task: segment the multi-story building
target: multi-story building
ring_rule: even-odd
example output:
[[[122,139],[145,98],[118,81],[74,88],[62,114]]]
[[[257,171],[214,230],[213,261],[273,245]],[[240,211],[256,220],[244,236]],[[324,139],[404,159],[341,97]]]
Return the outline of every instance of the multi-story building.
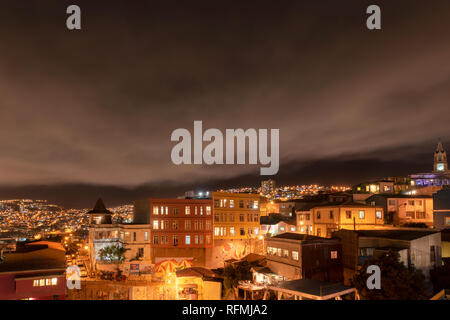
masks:
[[[65,249],[58,243],[40,241],[37,242],[18,245],[15,252],[3,253],[0,259],[0,300],[64,300],[66,293],[65,258]]]
[[[303,234],[314,234],[314,226],[312,214],[310,209],[316,204],[304,204],[303,206],[295,211],[296,215],[296,221],[298,233],[299,232]]]
[[[276,184],[274,180],[270,179],[268,180],[262,181],[261,186],[261,195],[265,197],[271,197],[273,196],[275,191],[276,191]]]
[[[214,246],[213,231],[213,203],[211,199],[191,199],[187,198],[173,199],[164,199],[148,198],[150,199],[140,200],[135,202],[136,220],[150,223],[151,227],[151,261],[156,264],[171,260],[180,263],[184,261],[189,261],[190,265],[197,266],[205,266],[211,255],[212,247]]]
[[[433,199],[431,196],[423,195],[410,196],[406,195],[374,195],[366,199],[366,203],[375,206],[382,206],[385,213],[385,223],[394,224],[394,226],[398,226],[410,223],[423,223],[430,227],[433,226]]]
[[[330,239],[288,232],[267,239],[267,267],[275,273],[289,280],[298,279],[313,279],[334,282],[339,282],[343,280],[342,263],[342,247],[338,239]]]
[[[383,228],[384,220],[383,208],[380,206],[372,206],[364,204],[351,202],[347,203],[337,204],[332,203],[328,204],[317,205],[311,208],[310,212],[313,220],[313,234],[322,237],[331,237],[332,232],[342,229],[376,229]]]
[[[450,188],[447,187],[433,195],[433,217],[434,215],[433,221],[434,227],[438,229],[450,229]]]
[[[441,233],[435,230],[423,229],[392,229],[390,230],[341,230],[333,233],[333,237],[340,239],[342,243],[343,255],[344,277],[345,283],[350,283],[350,280],[368,258],[376,258],[392,249],[399,253],[400,259],[406,267],[413,266],[417,269],[421,270],[426,278],[430,276],[429,271],[437,266],[441,266]]]
[[[259,209],[260,203],[260,196],[256,194],[230,193],[224,192],[213,192],[214,210],[214,239],[249,239],[257,237],[259,235],[260,223],[260,213]]]
[[[142,272],[149,267],[151,258],[150,243],[150,235],[151,229],[149,224],[138,223],[116,224],[112,224],[112,212],[107,210],[101,198],[99,198],[93,210],[89,211],[90,221],[89,237],[90,269],[92,271],[100,270],[109,271],[114,271],[115,265],[119,264],[122,270],[127,274],[130,272]],[[105,254],[108,248],[113,248],[116,253]]]
[[[182,249],[195,248],[207,248],[213,246],[213,212],[211,200],[185,199],[150,199],[152,234],[152,248],[178,248]]]

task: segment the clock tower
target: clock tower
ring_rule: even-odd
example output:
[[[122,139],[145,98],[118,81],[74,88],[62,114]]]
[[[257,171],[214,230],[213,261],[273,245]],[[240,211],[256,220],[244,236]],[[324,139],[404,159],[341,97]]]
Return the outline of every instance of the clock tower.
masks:
[[[439,141],[435,152],[434,155],[434,169],[433,171],[437,173],[443,173],[448,171],[448,167],[446,151],[445,151],[441,142],[442,141]]]

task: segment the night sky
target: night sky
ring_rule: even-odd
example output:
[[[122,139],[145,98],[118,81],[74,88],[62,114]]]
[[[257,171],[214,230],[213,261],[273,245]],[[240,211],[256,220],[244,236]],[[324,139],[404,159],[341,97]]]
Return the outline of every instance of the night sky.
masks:
[[[67,206],[91,206],[100,194],[110,206],[146,196],[176,196],[191,188],[214,188],[260,184],[259,166],[177,166],[171,163],[170,152],[175,143],[170,141],[171,132],[179,127],[193,131],[193,120],[202,120],[204,128],[280,128],[280,171],[275,178],[279,184],[296,183],[351,184],[370,179],[432,170],[433,152],[438,138],[450,152],[450,5],[449,0],[417,1],[307,0],[283,1],[243,0],[185,1],[74,1],[1,0],[0,8],[0,199],[20,197],[45,198]],[[69,31],[66,27],[66,6],[77,3],[82,9],[82,31]],[[382,10],[382,31],[368,31],[365,25],[368,4],[379,4]]]

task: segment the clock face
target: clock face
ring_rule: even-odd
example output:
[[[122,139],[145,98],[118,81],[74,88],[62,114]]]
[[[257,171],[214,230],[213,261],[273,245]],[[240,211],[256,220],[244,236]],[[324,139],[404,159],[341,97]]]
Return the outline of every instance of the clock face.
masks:
[[[442,163],[438,163],[437,166],[437,171],[444,171],[444,164]]]

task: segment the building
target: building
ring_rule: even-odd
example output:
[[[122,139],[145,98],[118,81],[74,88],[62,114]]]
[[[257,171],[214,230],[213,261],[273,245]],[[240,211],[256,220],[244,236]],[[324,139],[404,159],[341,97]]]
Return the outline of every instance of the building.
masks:
[[[309,279],[298,279],[279,283],[274,285],[268,286],[269,289],[275,292],[278,300],[343,300],[343,296],[347,300],[359,300],[359,297],[355,288],[345,286],[338,283],[332,283]]]
[[[384,179],[361,183],[353,187],[353,201],[359,202],[363,202],[372,195],[377,194],[398,194],[407,192],[411,192],[414,188],[415,189],[411,181],[410,177],[389,177]]]
[[[261,195],[268,198],[272,197],[276,191],[276,185],[275,180],[270,179],[268,180],[262,181],[261,186]]]
[[[222,283],[223,279],[209,269],[198,267],[193,267],[176,271],[177,300],[221,300],[222,292]]]
[[[257,237],[259,235],[260,225],[260,213],[259,209],[260,201],[260,196],[256,194],[232,193],[222,192],[213,192],[214,210],[214,239],[249,239]]]
[[[368,259],[377,257],[391,250],[395,250],[399,253],[401,262],[408,266],[413,266],[417,269],[421,270],[426,278],[429,278],[429,271],[435,267],[441,265],[441,236],[440,232],[428,229],[394,229],[390,230],[341,230],[333,233],[333,236],[341,240],[343,253],[343,262],[345,283],[349,283],[356,272]]]
[[[450,172],[448,169],[448,164],[446,152],[441,141],[439,141],[436,148],[434,154],[433,171],[428,173],[422,173],[414,174],[410,175],[411,181],[411,185],[415,187],[438,186],[443,186],[450,185]]]
[[[433,195],[433,206],[434,204],[433,213],[433,219],[434,227],[438,229],[450,229],[450,188],[446,187]]]
[[[294,218],[288,218],[279,214],[271,214],[268,216],[264,216],[260,217],[260,235],[267,236],[272,236],[276,235],[280,233],[289,232],[296,232],[297,230],[296,220],[294,216]]]
[[[425,195],[394,195],[374,195],[366,199],[366,203],[375,206],[382,206],[385,213],[385,223],[397,226],[413,223],[421,223],[425,224],[429,227],[433,227],[433,197]]]
[[[135,206],[139,221],[150,221],[152,234],[151,239],[151,261],[156,264],[171,260],[181,264],[184,261],[189,261],[189,264],[195,266],[205,266],[213,248],[214,244],[213,233],[213,203],[211,199],[184,198],[174,199],[162,199],[151,198],[143,200],[136,201]]]
[[[313,219],[311,211],[311,207],[312,208],[317,205],[317,203],[311,202],[304,202],[302,203],[297,203],[296,209],[295,211],[296,217],[297,231],[303,234],[309,234],[314,235]]]
[[[117,271],[118,266],[127,276],[130,273],[144,273],[149,270],[151,261],[150,234],[151,230],[149,224],[134,223],[120,224],[112,224],[112,213],[105,206],[102,199],[98,198],[95,207],[88,213],[90,217],[89,240],[89,258],[91,271]],[[116,250],[110,254],[103,254],[109,249]]]
[[[342,281],[343,277],[342,262],[342,248],[339,240],[323,238],[319,237],[288,232],[266,239],[267,245],[267,267],[275,273],[289,280],[298,279],[314,279],[323,281],[338,282]]]
[[[353,187],[353,192],[357,194],[369,194],[390,193],[394,194],[394,182],[386,179],[387,180],[380,180],[362,183]]]
[[[32,243],[18,244],[16,252],[3,253],[0,262],[0,300],[64,300],[66,296],[65,255],[65,249],[58,243],[53,243],[41,241]]]
[[[380,206],[374,206],[352,202],[337,204],[332,203],[317,205],[311,208],[311,214],[313,221],[313,225],[314,235],[321,237],[331,237],[332,232],[342,229],[375,229],[383,228],[384,224],[384,219],[383,208]]]

